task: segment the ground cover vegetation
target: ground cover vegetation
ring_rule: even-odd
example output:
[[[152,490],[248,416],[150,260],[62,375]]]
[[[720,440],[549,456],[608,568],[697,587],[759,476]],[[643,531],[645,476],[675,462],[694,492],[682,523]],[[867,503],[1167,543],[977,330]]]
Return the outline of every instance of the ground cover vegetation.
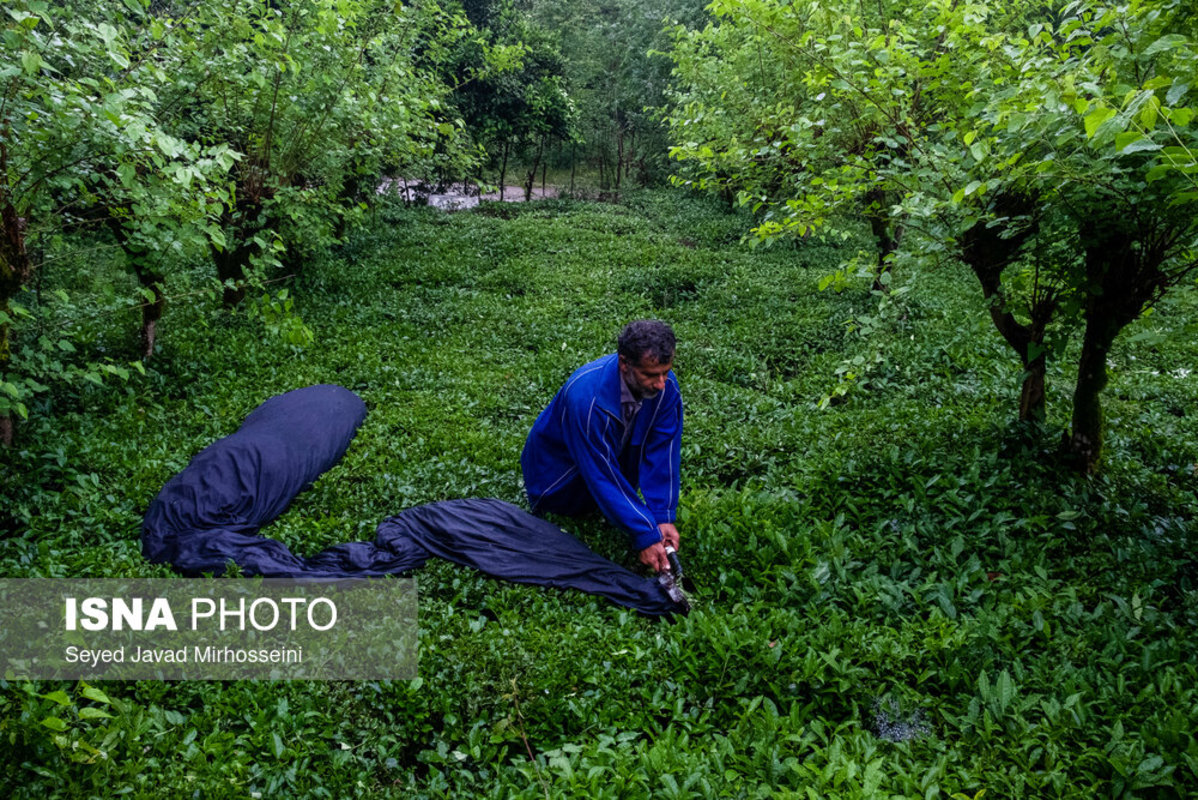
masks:
[[[346,457],[267,531],[301,553],[371,535],[382,517],[421,502],[476,495],[521,502],[518,455],[531,420],[573,368],[611,349],[618,325],[639,315],[666,318],[680,334],[677,368],[687,408],[681,526],[697,611],[674,625],[657,624],[588,597],[500,584],[443,563],[421,571],[420,680],[348,684],[0,682],[0,795],[66,797],[184,793],[201,796],[810,796],[814,797],[1191,796],[1198,781],[1194,534],[1198,465],[1194,409],[1195,61],[1190,7],[1164,0],[1115,6],[935,2],[919,6],[746,2],[560,3],[347,0],[81,3],[16,0],[5,7],[0,90],[0,575],[15,576],[168,577],[139,556],[136,531],[146,505],[166,480],[269,395],[315,382],[340,382],[364,397],[371,413]],[[377,190],[391,179],[486,182],[509,161],[527,188],[546,167],[594,166],[610,205],[555,201],[444,215]],[[665,170],[666,124],[678,181],[701,195],[628,191]],[[568,525],[608,557],[629,558],[603,522]]]
[[[853,327],[878,306],[871,276],[846,278],[842,292],[818,291],[821,280],[870,242],[865,225],[848,244],[809,239],[794,246],[751,249],[739,243],[750,217],[669,192],[635,195],[619,206],[550,201],[447,215],[428,209],[378,209],[375,224],[309,264],[288,288],[313,340],[299,346],[261,317],[222,308],[219,296],[177,308],[144,377],[45,392],[17,447],[5,451],[6,505],[0,571],[7,576],[169,576],[140,558],[136,533],[143,510],[166,479],[268,395],[318,381],[339,381],[366,399],[370,415],[346,456],[267,531],[301,553],[371,534],[382,517],[423,501],[489,495],[520,503],[518,452],[534,416],[573,367],[608,350],[621,320],[650,315],[670,320],[681,338],[677,366],[687,406],[681,527],[696,611],[674,624],[656,623],[584,595],[502,584],[441,562],[420,571],[420,680],[360,683],[0,683],[1,793],[11,797],[158,796],[163,792],[229,796],[751,797],[778,793],[810,797],[1191,796],[1197,784],[1194,524],[1198,487],[1192,340],[1177,335],[1198,301],[1192,290],[1172,294],[1112,350],[1106,470],[1088,477],[1054,464],[1055,446],[1031,444],[1009,423],[1020,374],[972,293],[967,266],[947,267],[890,300],[903,309],[883,322],[894,345],[863,387],[820,409],[841,364],[870,353],[876,337]],[[120,315],[92,318],[82,349],[132,352]],[[1049,363],[1048,424],[1065,428],[1069,377],[1061,361]],[[599,520],[566,524],[601,553],[630,563],[617,536]],[[132,288],[137,280],[116,262],[98,262],[88,280]]]

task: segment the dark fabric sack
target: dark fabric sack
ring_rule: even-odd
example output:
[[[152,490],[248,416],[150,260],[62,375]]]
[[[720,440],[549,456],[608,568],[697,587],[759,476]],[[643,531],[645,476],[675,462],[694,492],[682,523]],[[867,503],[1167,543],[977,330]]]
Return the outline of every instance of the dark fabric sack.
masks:
[[[304,564],[281,543],[257,536],[258,529],[284,512],[294,497],[340,460],[367,414],[365,404],[355,393],[336,385],[314,385],[270,398],[249,414],[236,432],[213,443],[195,456],[184,470],[170,479],[149,507],[142,525],[142,554],[154,563],[168,562],[187,574],[222,573],[228,561],[237,562],[247,574],[274,576],[303,573]]]
[[[222,573],[231,560],[247,575],[320,579],[374,577],[416,569],[433,555],[509,581],[583,590],[654,616],[679,612],[655,580],[644,578],[600,556],[565,531],[510,504],[495,499],[465,499],[433,503],[410,509],[379,523],[375,541],[338,544],[308,559],[296,557],[284,544],[258,535],[258,530],[283,512],[295,496],[340,460],[366,414],[365,404],[353,392],[338,386],[320,384],[270,398],[248,416],[239,431],[208,446],[166,484],[145,515],[142,530],[142,552],[152,563],[170,563],[183,574]]]

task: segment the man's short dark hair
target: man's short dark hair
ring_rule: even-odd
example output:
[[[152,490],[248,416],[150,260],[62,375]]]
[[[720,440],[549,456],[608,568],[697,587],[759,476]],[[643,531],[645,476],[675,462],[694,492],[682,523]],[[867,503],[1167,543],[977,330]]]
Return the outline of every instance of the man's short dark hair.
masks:
[[[667,364],[673,361],[676,342],[674,333],[669,325],[658,320],[646,319],[629,322],[618,336],[618,354],[624,357],[634,365],[639,366],[644,358],[651,357],[659,364]]]

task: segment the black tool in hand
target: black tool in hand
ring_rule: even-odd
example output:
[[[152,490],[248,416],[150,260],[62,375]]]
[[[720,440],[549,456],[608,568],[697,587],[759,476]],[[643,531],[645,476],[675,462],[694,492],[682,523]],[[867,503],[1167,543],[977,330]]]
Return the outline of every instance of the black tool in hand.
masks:
[[[682,589],[683,570],[675,549],[667,545],[665,550],[670,567],[657,575],[657,581],[669,597],[672,602],[679,606],[682,613],[688,613],[690,609],[690,603]]]
[[[677,583],[681,583],[683,572],[681,564],[676,551],[672,546],[666,545],[665,550],[670,567],[670,571]]]

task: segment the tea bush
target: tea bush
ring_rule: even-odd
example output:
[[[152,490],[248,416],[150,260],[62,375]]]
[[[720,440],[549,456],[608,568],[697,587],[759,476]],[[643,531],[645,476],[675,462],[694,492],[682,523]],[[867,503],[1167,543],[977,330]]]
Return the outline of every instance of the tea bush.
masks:
[[[692,197],[646,192],[615,206],[556,200],[448,215],[425,209],[385,209],[357,238],[303,267],[288,293],[316,340],[299,349],[246,313],[218,314],[208,300],[172,306],[146,377],[51,395],[2,464],[6,473],[0,564],[5,576],[165,577],[171,572],[141,560],[137,539],[141,513],[165,481],[268,396],[315,382],[338,382],[361,394],[370,412],[346,456],[265,532],[306,554],[338,541],[370,538],[379,519],[420,502],[485,495],[522,503],[518,458],[528,426],[573,368],[612,349],[619,325],[634,317],[657,315],[675,326],[686,413],[681,529],[695,612],[673,624],[657,623],[589,596],[500,583],[444,562],[420,570],[420,678],[411,682],[0,683],[0,795],[16,797],[667,797],[1185,797],[1198,795],[1195,516],[1198,506],[1195,346],[1185,329],[1198,301],[1192,290],[1169,297],[1112,354],[1108,460],[1102,476],[1083,478],[1056,463],[1070,375],[1054,375],[1047,425],[1026,431],[1009,420],[1019,379],[976,302],[977,288],[962,268],[902,273],[887,307],[852,275],[833,290],[818,286],[862,245],[854,240],[753,249],[739,242],[744,218]],[[631,564],[620,537],[601,520],[558,520],[604,555]],[[124,322],[114,314],[93,320],[86,341],[112,347]],[[864,376],[821,408],[855,359]]]

